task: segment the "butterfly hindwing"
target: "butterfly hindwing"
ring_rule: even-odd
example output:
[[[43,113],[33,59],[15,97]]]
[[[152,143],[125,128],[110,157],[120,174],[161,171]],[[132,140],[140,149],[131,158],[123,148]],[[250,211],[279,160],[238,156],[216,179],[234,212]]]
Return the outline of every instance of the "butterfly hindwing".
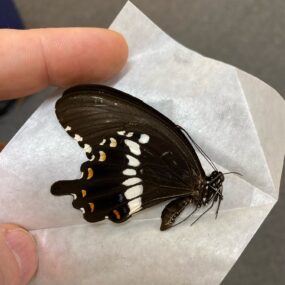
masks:
[[[118,134],[106,139],[102,140],[98,147],[94,149],[95,156],[92,160],[85,163],[81,166],[82,174],[82,179],[71,181],[59,181],[52,186],[52,193],[55,195],[65,195],[69,194],[74,197],[73,206],[77,209],[81,209],[84,214],[85,219],[91,222],[102,220],[107,217],[116,222],[120,222],[127,219],[133,213],[139,211],[142,207],[141,198],[143,191],[141,168],[138,151],[140,148],[137,142],[130,140],[127,132],[126,136]],[[137,155],[130,151],[130,145],[132,149]],[[96,153],[99,153],[98,158],[96,157]]]

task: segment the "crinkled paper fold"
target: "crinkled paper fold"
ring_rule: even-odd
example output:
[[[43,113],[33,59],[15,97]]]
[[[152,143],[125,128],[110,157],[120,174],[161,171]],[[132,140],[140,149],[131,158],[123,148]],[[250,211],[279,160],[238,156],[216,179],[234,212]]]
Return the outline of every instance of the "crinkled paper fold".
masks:
[[[80,178],[80,164],[86,160],[86,156],[76,142],[67,135],[56,119],[54,105],[62,90],[53,95],[35,112],[0,155],[0,223],[10,222],[19,224],[29,229],[35,236],[39,249],[39,269],[32,283],[41,285],[58,284],[90,285],[97,284],[218,284],[229,271],[277,200],[284,156],[285,126],[285,103],[278,93],[258,79],[232,66],[203,56],[182,46],[163,32],[134,6],[129,1],[110,27],[122,33],[128,41],[130,53],[128,64],[118,78],[107,84],[140,98],[157,109],[187,130],[195,140],[219,167],[222,171],[239,171],[243,176],[228,175],[224,184],[224,197],[218,219],[214,220],[214,211],[206,215],[192,227],[188,221],[166,232],[159,232],[162,204],[141,212],[123,224],[117,225],[107,221],[89,225],[82,217],[82,213],[71,206],[72,197],[56,197],[50,194],[50,187],[56,180]],[[211,170],[201,157],[206,172]]]

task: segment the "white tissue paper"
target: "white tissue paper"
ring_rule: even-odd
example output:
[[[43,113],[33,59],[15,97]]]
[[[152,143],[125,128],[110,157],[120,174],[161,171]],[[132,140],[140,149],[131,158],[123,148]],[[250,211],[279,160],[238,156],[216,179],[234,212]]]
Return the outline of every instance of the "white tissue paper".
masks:
[[[106,220],[100,223],[90,224],[83,219],[81,212],[74,209],[71,204],[72,198],[68,196],[56,197],[50,194],[50,186],[56,181],[64,179],[75,179],[80,177],[80,164],[87,160],[84,152],[73,139],[67,135],[57,120],[54,110],[54,104],[61,94],[60,90],[43,104],[31,117],[11,141],[0,155],[0,223],[16,223],[28,228],[37,240],[39,255],[39,269],[32,283],[41,285],[60,284],[83,285],[104,284],[218,284],[225,277],[278,199],[278,193],[285,149],[285,102],[271,87],[256,78],[232,66],[203,56],[182,46],[163,32],[132,4],[128,2],[110,27],[126,36],[130,51],[129,63],[119,77],[107,84],[138,97],[154,107],[178,124],[185,128],[222,171],[239,171],[243,176],[227,175],[224,184],[224,197],[218,219],[214,218],[215,208],[191,227],[189,220],[179,226],[164,232],[160,232],[160,215],[164,204],[140,212],[123,224],[118,225]],[[206,172],[212,171],[201,157]]]

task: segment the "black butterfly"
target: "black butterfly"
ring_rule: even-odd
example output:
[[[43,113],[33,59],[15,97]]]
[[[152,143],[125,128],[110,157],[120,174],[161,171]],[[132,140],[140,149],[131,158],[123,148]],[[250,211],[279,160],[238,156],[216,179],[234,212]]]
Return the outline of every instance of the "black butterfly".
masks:
[[[83,174],[81,179],[68,181],[59,181],[52,185],[51,193],[55,195],[74,195],[73,206],[77,209],[81,209],[85,219],[89,222],[96,222],[107,218],[116,223],[124,222],[137,212],[167,200],[173,200],[163,209],[162,216],[161,230],[165,230],[178,224],[175,220],[187,205],[193,204],[196,208],[192,213],[201,207],[211,203],[207,211],[218,201],[217,214],[222,197],[222,184],[225,178],[208,159],[215,170],[207,177],[190,141],[205,155],[186,132],[163,115],[140,100],[113,88],[99,85],[83,85],[73,87],[65,91],[63,95],[56,103],[56,114],[59,121],[69,135],[73,137],[85,151],[89,160],[81,165],[81,170]]]

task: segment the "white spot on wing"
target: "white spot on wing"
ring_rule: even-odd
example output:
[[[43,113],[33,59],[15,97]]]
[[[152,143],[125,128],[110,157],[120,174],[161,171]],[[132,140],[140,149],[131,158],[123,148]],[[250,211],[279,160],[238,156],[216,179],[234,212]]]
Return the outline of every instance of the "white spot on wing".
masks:
[[[134,178],[129,178],[122,183],[123,185],[128,186],[134,185],[142,181],[141,179],[137,177],[132,177]]]
[[[145,144],[148,143],[150,138],[149,135],[145,134],[142,134],[139,139],[139,141],[141,144]]]
[[[123,172],[123,174],[128,176],[132,176],[136,175],[136,170],[132,169],[125,169]]]
[[[140,165],[140,164],[139,160],[134,157],[130,155],[126,155],[126,156],[129,161],[128,160],[128,165],[136,167]]]
[[[86,153],[91,153],[92,149],[90,145],[86,144],[84,144],[84,149]]]
[[[110,147],[116,147],[117,146],[117,142],[115,138],[111,137],[110,140]]]
[[[95,155],[92,155],[91,159],[90,157],[90,161],[94,161],[95,157]]]
[[[66,130],[67,132],[71,130],[71,128],[72,127],[68,126],[65,128],[65,132]]]
[[[81,212],[84,214],[85,213],[85,209],[84,208],[80,208]]]
[[[120,135],[125,135],[126,131],[118,131],[117,133]]]
[[[129,202],[128,201],[128,206],[130,210],[130,214],[129,212],[130,215],[140,210],[141,208],[141,198],[138,198],[133,200]]]
[[[143,192],[143,187],[140,183],[140,185],[137,185],[130,188],[125,192],[125,197],[129,200],[141,195]]]
[[[125,139],[124,141],[127,146],[129,147],[130,151],[131,152],[136,155],[140,155],[141,153],[139,144],[128,139]]]
[[[134,133],[132,132],[130,132],[126,134],[126,137],[132,137]]]
[[[104,145],[106,141],[106,139],[103,139],[101,143],[98,145]]]
[[[83,140],[83,139],[80,135],[76,134],[75,133],[74,139],[78,142],[84,141]]]

